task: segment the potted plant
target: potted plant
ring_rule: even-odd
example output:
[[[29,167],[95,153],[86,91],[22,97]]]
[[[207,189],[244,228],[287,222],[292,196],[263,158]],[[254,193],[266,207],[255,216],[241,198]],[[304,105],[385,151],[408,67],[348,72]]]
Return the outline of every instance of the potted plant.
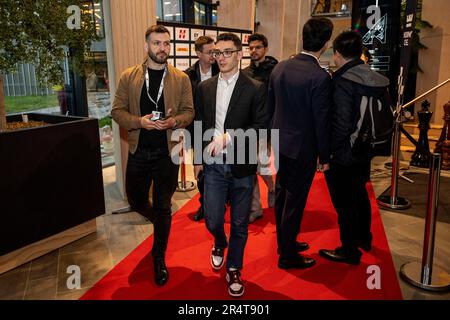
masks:
[[[21,115],[6,116],[3,88],[3,76],[14,70],[18,63],[31,63],[35,65],[37,77],[42,85],[59,84],[63,82],[63,72],[61,65],[65,52],[69,52],[72,66],[76,72],[83,70],[84,56],[92,41],[97,39],[92,15],[83,9],[83,0],[42,0],[25,2],[18,0],[0,0],[0,95],[0,212],[2,220],[0,227],[0,274],[21,264],[95,231],[95,218],[105,212],[98,123],[97,119],[30,113],[26,115],[29,121],[42,122],[40,127],[24,128]],[[7,129],[7,123],[15,123],[16,128]]]

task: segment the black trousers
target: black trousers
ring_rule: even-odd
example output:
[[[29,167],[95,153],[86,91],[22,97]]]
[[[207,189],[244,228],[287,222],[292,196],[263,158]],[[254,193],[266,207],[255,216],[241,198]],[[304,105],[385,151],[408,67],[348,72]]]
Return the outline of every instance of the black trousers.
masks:
[[[308,195],[315,174],[316,166],[316,159],[307,159],[300,157],[297,159],[292,159],[279,154],[279,168],[276,179],[276,185],[275,190],[276,194],[275,207],[277,238],[278,247],[280,250],[280,258],[291,259],[297,257],[296,244],[296,240],[300,230],[302,218]]]
[[[154,241],[152,251],[153,257],[164,257],[167,247],[168,240],[170,232],[172,215],[171,214],[171,200],[177,186],[178,180],[178,165],[173,164],[167,150],[153,149],[143,149],[138,147],[134,155],[130,153],[128,160],[126,174],[126,191],[129,203],[132,209],[151,220],[154,225]],[[152,206],[149,201],[149,192],[152,183],[153,183]]]
[[[372,239],[371,228],[371,206],[368,194],[365,186],[370,177],[370,160],[368,159],[360,163],[349,166],[345,166],[335,163],[331,163],[330,170],[325,173],[327,183],[333,204],[338,214],[338,220],[340,231],[340,238],[342,247],[344,251],[351,255],[357,251],[359,242],[370,243]]]
[[[200,204],[200,208],[201,207],[203,211],[204,209],[204,187],[205,181],[203,171],[201,171],[199,179],[197,182],[197,186],[199,191],[200,196],[199,200]]]

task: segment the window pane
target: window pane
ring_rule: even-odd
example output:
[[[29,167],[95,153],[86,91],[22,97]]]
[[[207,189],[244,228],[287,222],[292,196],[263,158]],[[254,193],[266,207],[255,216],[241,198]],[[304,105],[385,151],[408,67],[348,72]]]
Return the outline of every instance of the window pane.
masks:
[[[196,2],[194,2],[194,10],[195,24],[202,25],[206,25],[206,6],[203,4]]]
[[[181,22],[183,21],[182,12],[182,5],[181,0],[163,0],[163,10],[162,12],[164,21],[174,21]]]

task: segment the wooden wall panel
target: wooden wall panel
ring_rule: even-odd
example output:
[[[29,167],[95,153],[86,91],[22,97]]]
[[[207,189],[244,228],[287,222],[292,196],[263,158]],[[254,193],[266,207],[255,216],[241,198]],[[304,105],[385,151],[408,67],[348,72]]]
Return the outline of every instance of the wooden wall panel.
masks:
[[[422,15],[422,19],[431,23],[435,27],[432,29],[423,29],[420,34],[421,41],[429,48],[425,50],[420,50],[419,57],[419,64],[425,72],[417,74],[416,96],[420,95],[450,77],[450,20],[446,13],[450,12],[450,1],[446,0],[423,0]],[[443,105],[450,101],[450,85],[443,86],[432,94],[426,97],[431,104],[431,110],[434,114],[431,123],[443,125]],[[420,103],[417,103],[415,109],[417,112],[421,108]]]
[[[112,100],[115,93],[115,88],[123,71],[127,68],[142,62],[146,54],[144,49],[146,28],[156,23],[156,2],[152,0],[134,0],[130,1],[118,0],[111,0],[105,5],[105,9],[108,9],[110,14],[111,32],[107,34],[107,43],[110,43],[111,56],[113,61],[109,63],[113,66],[114,77],[110,77],[116,81],[110,88]],[[118,126],[114,123],[115,149],[116,175],[116,181],[120,191],[125,198],[124,182],[128,153],[127,132],[123,129],[119,130]],[[120,137],[120,141],[117,141],[117,137]]]
[[[255,4],[255,0],[221,0],[217,10],[217,23],[219,27],[224,27],[240,29],[253,30],[254,28]]]
[[[283,54],[284,23],[285,15],[285,0],[276,1],[268,0],[258,0],[257,16],[257,20],[260,24],[258,28],[258,32],[263,34],[267,37],[269,44],[269,50],[268,54],[281,61]],[[291,35],[295,38],[296,32]]]

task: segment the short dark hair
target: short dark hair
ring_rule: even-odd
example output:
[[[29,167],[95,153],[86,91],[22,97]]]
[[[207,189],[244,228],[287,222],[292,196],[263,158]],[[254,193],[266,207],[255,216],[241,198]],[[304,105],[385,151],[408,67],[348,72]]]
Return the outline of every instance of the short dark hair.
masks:
[[[326,18],[310,18],[305,24],[303,28],[302,39],[303,37],[303,49],[307,51],[316,52],[323,48],[326,43],[330,40],[333,30],[333,24],[330,19]]]
[[[214,43],[214,41],[211,37],[207,36],[200,36],[195,42],[195,51],[199,51],[202,52],[204,44],[210,44]]]
[[[237,50],[242,50],[242,43],[240,39],[236,34],[232,33],[225,33],[221,34],[217,37],[216,42],[217,43],[220,41],[233,41],[234,44]]]
[[[333,51],[338,52],[346,59],[353,59],[361,57],[363,47],[361,35],[355,31],[345,31],[336,37],[333,43]]]
[[[255,33],[249,36],[248,41],[249,43],[253,41],[261,41],[264,47],[267,48],[268,46],[268,41],[266,37],[262,34],[258,33]]]
[[[150,27],[146,30],[145,37],[146,41],[148,41],[151,33],[167,33],[170,37],[170,33],[169,31],[165,26],[161,25],[154,25]]]
[[[368,60],[369,62],[372,58],[372,56],[368,48],[364,46],[362,49],[362,53]]]

